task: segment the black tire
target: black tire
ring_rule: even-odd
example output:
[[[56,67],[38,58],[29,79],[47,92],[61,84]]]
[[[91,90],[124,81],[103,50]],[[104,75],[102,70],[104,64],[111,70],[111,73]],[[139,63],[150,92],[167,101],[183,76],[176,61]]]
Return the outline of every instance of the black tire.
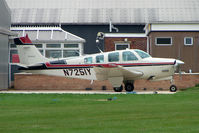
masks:
[[[125,86],[125,90],[128,92],[130,92],[134,90],[134,85],[131,83],[126,83]]]
[[[123,88],[122,84],[121,87],[115,87],[113,88],[115,92],[122,92]]]
[[[177,91],[177,87],[175,85],[171,85],[170,88],[171,93],[172,92],[176,92]]]

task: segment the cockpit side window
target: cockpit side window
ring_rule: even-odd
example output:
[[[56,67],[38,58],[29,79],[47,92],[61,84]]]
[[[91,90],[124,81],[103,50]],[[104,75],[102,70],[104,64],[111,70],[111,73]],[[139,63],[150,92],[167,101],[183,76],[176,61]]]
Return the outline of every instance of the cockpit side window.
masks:
[[[86,57],[88,58],[84,58],[84,63],[87,64],[91,64],[92,62],[92,57]]]
[[[108,61],[111,62],[118,62],[119,60],[119,52],[115,52],[113,53],[109,53],[108,56]]]
[[[146,58],[151,57],[149,54],[141,50],[135,50],[135,51],[142,59]]]
[[[96,56],[96,63],[103,63],[104,61],[104,55],[100,55]]]
[[[122,53],[122,57],[123,61],[131,61],[138,60],[138,59],[133,53],[129,51],[126,51]]]

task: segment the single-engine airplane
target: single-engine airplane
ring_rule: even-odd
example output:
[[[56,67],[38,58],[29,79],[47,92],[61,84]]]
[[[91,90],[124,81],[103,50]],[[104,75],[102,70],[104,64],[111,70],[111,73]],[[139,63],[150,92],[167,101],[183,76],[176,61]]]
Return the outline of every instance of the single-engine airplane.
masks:
[[[123,82],[125,86],[125,90],[129,92],[134,90],[134,81],[139,79],[143,79],[155,81],[164,80],[172,80],[175,71],[177,66],[185,63],[182,61],[174,59],[162,58],[153,58],[147,53],[141,50],[137,49],[133,49],[119,50],[108,52],[104,52],[71,58],[52,60],[44,57],[32,43],[27,34],[25,37],[15,38],[14,41],[17,46],[20,60],[20,66],[22,66],[18,69],[27,72],[37,74],[52,75],[57,76],[61,76],[69,78],[76,78],[92,80],[109,80],[113,87],[114,91],[119,92],[123,91]],[[170,90],[174,92],[178,89],[175,85],[171,85]]]

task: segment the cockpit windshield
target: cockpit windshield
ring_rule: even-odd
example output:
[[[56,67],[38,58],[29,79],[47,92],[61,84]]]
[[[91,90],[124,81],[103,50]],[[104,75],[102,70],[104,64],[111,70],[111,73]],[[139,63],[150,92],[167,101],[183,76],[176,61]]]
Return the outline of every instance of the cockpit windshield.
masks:
[[[151,57],[149,54],[141,50],[135,49],[137,50],[133,50],[143,59],[146,58]]]

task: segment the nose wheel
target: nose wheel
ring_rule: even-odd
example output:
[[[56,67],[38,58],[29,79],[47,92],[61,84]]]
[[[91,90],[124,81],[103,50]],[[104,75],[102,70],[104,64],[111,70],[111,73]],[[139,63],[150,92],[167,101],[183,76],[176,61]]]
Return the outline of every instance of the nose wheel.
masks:
[[[177,87],[175,85],[171,85],[170,88],[171,93],[172,92],[176,92],[177,91]]]

